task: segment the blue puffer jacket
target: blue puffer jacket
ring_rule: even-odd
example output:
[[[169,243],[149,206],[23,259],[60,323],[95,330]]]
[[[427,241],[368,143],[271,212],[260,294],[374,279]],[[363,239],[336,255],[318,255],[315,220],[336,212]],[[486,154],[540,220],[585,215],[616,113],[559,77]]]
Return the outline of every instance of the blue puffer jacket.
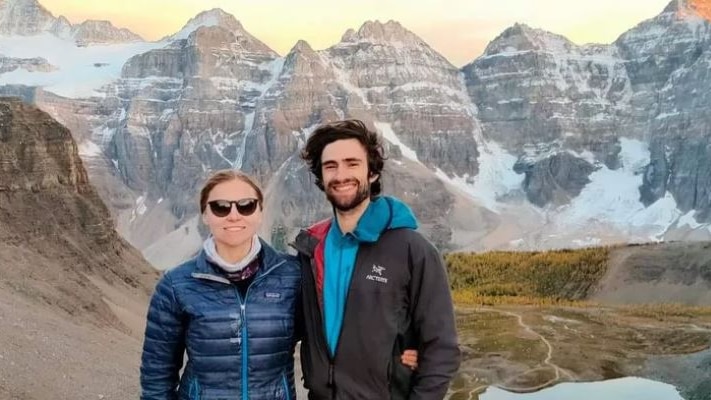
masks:
[[[261,266],[246,295],[246,302],[241,298],[237,288],[217,272],[207,261],[203,251],[195,258],[165,273],[158,283],[149,307],[141,367],[141,400],[256,400],[295,399],[293,368],[296,338],[295,315],[300,296],[300,272],[296,259],[277,252],[262,241]],[[181,377],[179,376],[185,350],[187,354],[187,363]]]

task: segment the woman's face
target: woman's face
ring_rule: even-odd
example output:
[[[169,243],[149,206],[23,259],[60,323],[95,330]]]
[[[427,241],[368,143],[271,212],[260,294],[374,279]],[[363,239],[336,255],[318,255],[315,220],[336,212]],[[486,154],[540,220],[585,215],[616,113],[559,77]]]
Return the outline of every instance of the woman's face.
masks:
[[[207,225],[217,244],[232,248],[237,248],[248,245],[260,227],[263,214],[260,205],[256,204],[257,200],[257,193],[249,184],[238,179],[234,179],[216,185],[210,192],[207,199],[207,206],[203,214],[203,222]],[[229,212],[224,215],[229,205]]]

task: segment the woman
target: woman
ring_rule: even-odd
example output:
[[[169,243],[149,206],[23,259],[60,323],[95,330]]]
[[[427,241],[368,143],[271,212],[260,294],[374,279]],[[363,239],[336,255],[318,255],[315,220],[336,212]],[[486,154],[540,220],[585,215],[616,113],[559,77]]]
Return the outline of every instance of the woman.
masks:
[[[296,258],[279,253],[257,236],[263,215],[263,192],[251,178],[235,170],[221,170],[209,177],[200,193],[200,208],[203,220],[211,234],[196,257],[166,272],[157,285],[148,313],[141,367],[141,399],[169,399],[192,400],[220,399],[261,400],[295,399],[293,349],[298,340],[296,315],[300,302],[300,271]],[[403,363],[412,367],[416,365],[415,351],[403,355]],[[185,351],[188,355],[185,368],[180,375]]]
[[[141,368],[142,399],[294,399],[293,353],[296,341],[295,318],[300,286],[300,271],[295,259],[277,252],[256,235],[262,221],[263,194],[257,184],[246,175],[228,169],[212,174],[200,192],[200,208],[203,220],[211,233],[197,257],[167,272],[158,283],[149,308]],[[179,378],[184,351],[187,351],[187,364]]]

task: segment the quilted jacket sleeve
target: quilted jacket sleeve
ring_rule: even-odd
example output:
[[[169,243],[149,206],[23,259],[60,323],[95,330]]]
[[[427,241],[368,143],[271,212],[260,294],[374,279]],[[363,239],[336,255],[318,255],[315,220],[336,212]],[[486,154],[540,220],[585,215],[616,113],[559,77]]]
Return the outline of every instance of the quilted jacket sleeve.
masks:
[[[179,382],[179,372],[182,366],[185,347],[185,330],[182,311],[176,299],[174,289],[169,274],[165,274],[158,283],[150,303],[147,319],[140,370],[141,400],[177,400],[177,389]]]

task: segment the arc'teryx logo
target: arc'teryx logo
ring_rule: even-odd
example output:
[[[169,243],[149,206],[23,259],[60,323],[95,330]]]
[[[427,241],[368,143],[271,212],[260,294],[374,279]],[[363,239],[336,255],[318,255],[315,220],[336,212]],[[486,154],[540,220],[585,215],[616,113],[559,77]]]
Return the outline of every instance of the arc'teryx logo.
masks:
[[[373,264],[371,272],[371,274],[367,275],[365,279],[370,280],[385,284],[387,284],[388,280],[388,278],[383,277],[383,273],[386,269],[386,268],[379,265]]]

